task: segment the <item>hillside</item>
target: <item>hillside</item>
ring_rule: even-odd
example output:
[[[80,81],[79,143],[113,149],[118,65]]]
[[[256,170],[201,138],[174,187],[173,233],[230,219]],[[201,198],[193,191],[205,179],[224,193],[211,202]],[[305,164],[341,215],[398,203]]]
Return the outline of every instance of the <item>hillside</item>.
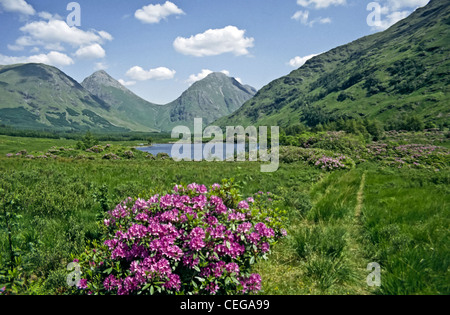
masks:
[[[110,131],[122,131],[125,130],[106,118],[112,107],[107,103],[89,93],[81,85],[58,69],[54,67],[41,64],[17,64],[19,65],[4,66],[0,67],[0,123],[20,128],[35,129],[58,129],[75,130],[98,129]]]
[[[164,105],[153,104],[139,97],[115,80],[104,71],[99,71],[88,77],[80,84],[55,67],[42,64],[17,64],[6,66],[0,66],[0,124],[22,129],[72,130],[76,131],[91,130],[111,132],[122,132],[128,130],[150,132],[171,131],[174,126],[179,125],[191,126],[195,117],[203,117],[206,124],[212,122],[235,111],[256,93],[252,87],[242,85],[234,79],[222,74],[213,73],[206,78],[194,84],[172,103]]]
[[[150,103],[137,96],[104,71],[98,71],[85,79],[81,84],[89,92],[110,105],[116,117],[128,122],[133,130],[146,131],[158,131],[158,119],[162,106]]]
[[[202,80],[195,83],[190,87],[176,100],[166,105],[157,105],[146,101],[139,97],[123,86],[104,71],[99,71],[84,80],[81,85],[104,102],[110,104],[113,111],[123,120],[130,120],[136,123],[135,128],[142,128],[161,131],[171,131],[176,125],[192,126],[194,118],[203,118],[205,123],[211,123],[217,119],[232,113],[239,108],[256,93],[256,89],[241,84],[233,78],[221,73],[213,73]]]
[[[229,115],[239,109],[242,105],[256,94],[256,90],[249,86],[245,86],[239,83],[236,79],[229,77],[222,73],[212,73],[202,80],[195,83],[176,100],[168,105],[166,113],[162,116],[163,124],[171,129],[177,125],[183,125],[192,123],[195,118],[203,118],[204,124],[208,124],[213,122],[219,118]]]
[[[450,110],[450,4],[449,0],[431,0],[427,6],[417,10],[408,17],[385,31],[365,37],[310,59],[305,65],[286,76],[272,82],[259,91],[256,96],[244,104],[241,109],[229,116],[214,123],[221,126],[232,125],[277,125],[284,127],[301,122],[311,126],[343,118],[351,118],[362,117],[375,118],[383,122],[398,119],[406,115],[416,115],[427,122],[448,123]]]

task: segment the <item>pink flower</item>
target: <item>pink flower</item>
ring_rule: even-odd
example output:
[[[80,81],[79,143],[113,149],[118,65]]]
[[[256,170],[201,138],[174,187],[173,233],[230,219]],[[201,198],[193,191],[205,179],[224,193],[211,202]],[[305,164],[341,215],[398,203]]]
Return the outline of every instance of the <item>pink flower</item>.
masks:
[[[81,279],[78,284],[78,288],[81,289],[86,289],[88,288],[87,281],[86,279]]]
[[[238,204],[238,208],[241,209],[249,209],[249,206],[247,202],[246,201],[242,201]]]

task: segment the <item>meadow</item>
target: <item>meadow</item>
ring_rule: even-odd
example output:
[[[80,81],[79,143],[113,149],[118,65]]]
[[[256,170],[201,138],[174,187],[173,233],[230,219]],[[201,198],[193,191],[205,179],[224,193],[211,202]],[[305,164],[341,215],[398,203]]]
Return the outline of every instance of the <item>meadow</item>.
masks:
[[[297,145],[282,148],[280,169],[275,173],[261,173],[259,162],[175,162],[164,156],[154,157],[133,149],[137,142],[101,142],[86,149],[80,148],[77,141],[61,139],[40,139],[0,136],[0,167],[1,233],[0,280],[4,294],[70,294],[67,284],[67,264],[84,252],[89,243],[101,239],[100,221],[104,213],[128,197],[148,198],[157,193],[169,193],[176,184],[200,183],[208,186],[233,178],[243,199],[261,191],[270,192],[275,206],[285,212],[287,236],[274,246],[267,260],[260,261],[252,268],[262,276],[262,294],[277,295],[322,294],[449,294],[449,219],[450,183],[448,142],[445,133],[436,133],[431,137],[418,133],[405,133],[397,140],[398,134],[389,135],[376,143],[360,141],[351,135],[339,133],[311,134]],[[369,287],[367,265],[373,261],[381,265],[381,287]],[[354,147],[357,140],[361,151],[348,149]]]

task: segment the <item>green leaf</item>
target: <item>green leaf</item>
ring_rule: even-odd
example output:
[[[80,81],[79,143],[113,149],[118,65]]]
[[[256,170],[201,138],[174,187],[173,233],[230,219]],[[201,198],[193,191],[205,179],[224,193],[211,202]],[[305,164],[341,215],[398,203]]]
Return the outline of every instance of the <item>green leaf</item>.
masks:
[[[204,278],[200,277],[194,277],[197,279],[201,282],[205,282],[206,280]]]
[[[111,274],[113,270],[112,266],[111,268],[109,268],[104,271],[103,272],[103,273],[110,274]]]

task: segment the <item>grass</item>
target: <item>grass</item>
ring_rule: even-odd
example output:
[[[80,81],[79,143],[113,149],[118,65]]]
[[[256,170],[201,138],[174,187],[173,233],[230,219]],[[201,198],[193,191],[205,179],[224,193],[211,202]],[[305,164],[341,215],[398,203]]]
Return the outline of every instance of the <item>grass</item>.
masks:
[[[195,182],[210,185],[226,178],[234,178],[240,184],[242,196],[250,196],[259,191],[273,192],[276,206],[287,211],[289,235],[274,248],[269,260],[258,263],[255,269],[263,278],[263,294],[274,295],[333,294],[449,294],[449,218],[448,213],[450,176],[447,169],[437,172],[427,169],[397,169],[374,163],[364,163],[351,170],[326,172],[301,162],[281,164],[277,173],[260,173],[260,164],[247,162],[237,163],[177,162],[169,160],[149,160],[142,158],[130,160],[107,161],[97,158],[93,160],[79,160],[63,157],[57,159],[33,160],[22,158],[5,158],[3,154],[26,149],[30,152],[44,151],[54,146],[74,146],[76,141],[21,138],[0,136],[0,186],[7,194],[15,194],[19,200],[13,210],[22,216],[12,233],[15,252],[22,258],[21,271],[26,281],[21,294],[54,294],[65,285],[66,265],[74,256],[83,251],[88,241],[98,239],[99,231],[96,221],[103,208],[110,209],[128,196],[148,196],[158,191],[168,191],[177,183]],[[370,288],[366,282],[368,263],[378,262],[382,269],[382,287]],[[0,231],[0,269],[5,265],[9,251],[6,230]],[[113,143],[114,148],[128,143]]]

